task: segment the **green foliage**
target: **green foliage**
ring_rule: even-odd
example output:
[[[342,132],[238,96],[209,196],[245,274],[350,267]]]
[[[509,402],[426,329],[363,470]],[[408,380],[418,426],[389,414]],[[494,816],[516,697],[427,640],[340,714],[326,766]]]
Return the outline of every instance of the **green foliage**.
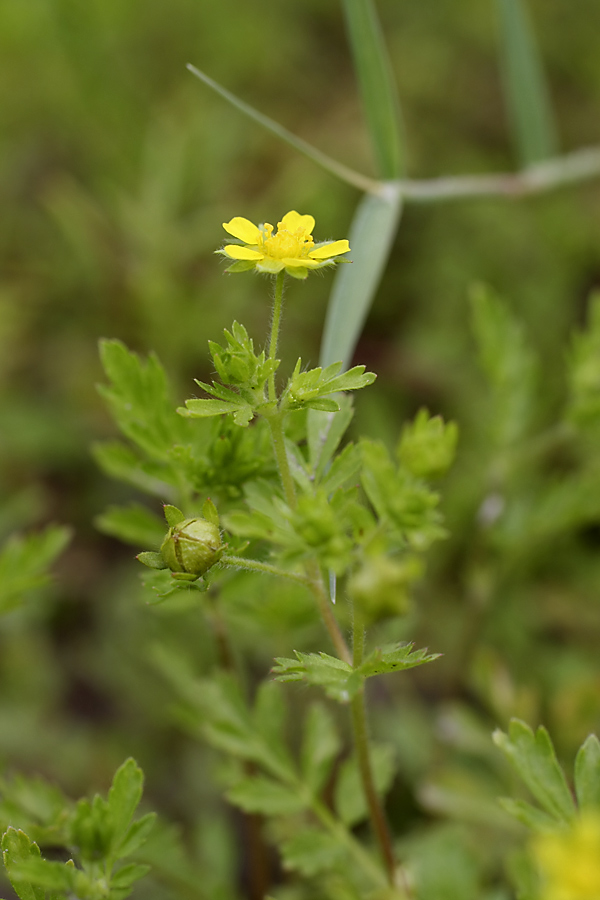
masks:
[[[366,679],[377,675],[401,671],[433,661],[438,658],[440,654],[429,654],[424,650],[413,651],[411,644],[378,648],[368,655],[360,666],[354,668],[344,661],[322,652],[318,654],[307,654],[296,651],[296,659],[277,658],[273,672],[278,680],[283,682],[296,681],[303,681],[322,687],[327,695],[338,702],[347,703],[362,689]]]
[[[440,416],[431,417],[426,409],[421,409],[412,423],[408,423],[404,426],[398,447],[398,459],[415,476],[430,479],[444,475],[453,463],[458,439],[458,429],[456,423],[452,422],[445,424]]]
[[[4,544],[0,550],[0,614],[10,611],[21,603],[24,596],[47,583],[49,576],[48,569],[64,549],[71,538],[71,530],[63,526],[51,526],[37,534],[21,535],[12,535]]]
[[[155,815],[150,813],[137,820],[133,818],[142,796],[143,774],[133,759],[129,759],[117,770],[106,801],[98,795],[91,801],[83,799],[73,806],[56,790],[39,781],[17,780],[16,784],[8,785],[7,796],[1,800],[0,819],[25,819],[33,817],[32,826],[39,836],[40,843],[54,847],[63,846],[73,857],[63,864],[42,858],[39,846],[23,830],[10,826],[5,830],[2,843],[4,865],[13,887],[21,900],[58,900],[62,897],[74,896],[83,900],[123,900],[131,893],[134,883],[149,872],[150,866],[134,862],[120,863],[138,851],[145,842],[154,824]]]
[[[496,743],[509,759],[533,795],[546,813],[558,824],[569,824],[575,815],[575,805],[563,772],[558,763],[552,743],[546,729],[540,726],[535,733],[524,723],[515,719],[511,721],[508,735],[498,731],[493,734]]]

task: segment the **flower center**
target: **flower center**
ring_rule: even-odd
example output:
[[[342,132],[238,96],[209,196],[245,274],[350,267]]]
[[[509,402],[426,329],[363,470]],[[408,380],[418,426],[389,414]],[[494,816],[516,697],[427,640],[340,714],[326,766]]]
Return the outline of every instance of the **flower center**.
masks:
[[[264,234],[261,238],[261,248],[267,256],[273,259],[281,259],[288,258],[292,259],[306,257],[315,244],[311,235],[301,228],[293,232],[284,229],[280,229],[272,235],[272,226],[265,224],[264,229]]]

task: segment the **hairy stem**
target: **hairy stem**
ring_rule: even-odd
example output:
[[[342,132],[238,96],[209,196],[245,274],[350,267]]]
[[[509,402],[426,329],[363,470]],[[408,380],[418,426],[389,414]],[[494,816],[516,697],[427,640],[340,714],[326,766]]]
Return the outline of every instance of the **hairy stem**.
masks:
[[[283,292],[285,277],[285,270],[281,270],[276,277],[274,297],[272,311],[271,329],[269,345],[269,360],[276,359],[280,325],[283,300]],[[274,373],[269,376],[268,391],[269,389],[269,400],[273,402],[277,400],[275,382],[275,375]]]
[[[300,573],[291,572],[261,561],[226,554],[221,557],[220,562],[223,565],[232,568],[239,568],[285,578],[299,582],[306,585],[311,586],[310,580],[307,576]]]
[[[395,886],[396,867],[390,833],[384,810],[376,791],[373,774],[367,726],[364,687],[353,698],[351,705],[354,740],[360,775],[373,829],[381,850],[390,885]],[[355,603],[353,622],[353,665],[355,669],[362,664],[364,656],[364,626],[360,612]]]

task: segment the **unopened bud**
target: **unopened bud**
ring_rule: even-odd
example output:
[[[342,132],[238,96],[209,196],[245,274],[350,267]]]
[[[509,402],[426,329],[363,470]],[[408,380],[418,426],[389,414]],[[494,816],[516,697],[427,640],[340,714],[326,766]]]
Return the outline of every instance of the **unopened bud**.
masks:
[[[203,518],[189,518],[181,521],[170,528],[162,544],[160,552],[168,568],[175,573],[183,573],[196,576],[201,576],[219,560],[223,547],[220,533],[217,526]]]

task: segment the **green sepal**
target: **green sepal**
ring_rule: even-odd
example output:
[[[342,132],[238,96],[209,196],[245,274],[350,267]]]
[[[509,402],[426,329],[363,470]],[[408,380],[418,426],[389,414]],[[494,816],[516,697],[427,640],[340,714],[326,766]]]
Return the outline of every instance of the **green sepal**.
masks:
[[[254,269],[256,265],[255,261],[249,260],[240,260],[233,263],[225,269],[225,273],[238,273],[248,271]],[[221,255],[228,256],[225,254],[220,251],[214,251],[217,253],[221,253]]]
[[[220,521],[217,509],[211,498],[207,498],[202,507],[202,517],[218,528],[220,527]]]
[[[169,527],[174,527],[186,518],[181,510],[174,506],[166,503],[163,508],[165,518]]]
[[[291,276],[299,280],[305,280],[308,275],[308,269],[304,267],[290,267],[286,268],[286,272]]]
[[[160,570],[168,568],[162,556],[159,552],[149,551],[143,551],[136,556],[136,559],[144,565],[150,568]]]

